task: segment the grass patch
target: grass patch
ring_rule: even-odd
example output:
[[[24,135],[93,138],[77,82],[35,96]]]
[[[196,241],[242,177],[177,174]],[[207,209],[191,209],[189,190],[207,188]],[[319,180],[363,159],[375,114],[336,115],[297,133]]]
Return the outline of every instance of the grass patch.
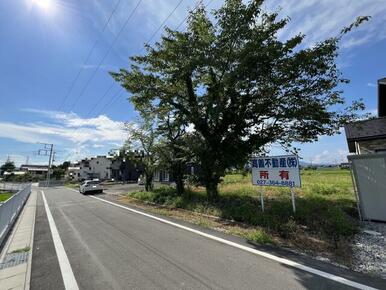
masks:
[[[18,253],[29,252],[31,248],[28,246],[26,247],[12,251],[12,253]]]
[[[131,192],[127,196],[161,205],[169,209],[183,209],[195,212],[217,216],[224,219],[232,220],[254,227],[254,231],[238,229],[236,231],[228,230],[228,232],[262,244],[272,243],[277,238],[285,243],[298,248],[315,252],[322,251],[338,255],[349,255],[349,251],[341,249],[349,247],[349,241],[357,231],[358,227],[355,199],[352,187],[350,174],[349,170],[333,169],[302,171],[302,189],[296,189],[296,199],[297,211],[293,214],[289,188],[265,187],[265,213],[261,211],[258,188],[251,185],[251,177],[238,174],[226,175],[219,187],[220,197],[217,202],[211,203],[207,200],[204,188],[199,187],[187,189],[185,196],[177,196],[175,189],[168,187],[158,188],[151,192]]]
[[[79,189],[80,184],[77,182],[68,182],[63,185],[65,186],[72,189]]]
[[[9,199],[12,195],[12,193],[10,192],[0,192],[0,202],[4,202]]]

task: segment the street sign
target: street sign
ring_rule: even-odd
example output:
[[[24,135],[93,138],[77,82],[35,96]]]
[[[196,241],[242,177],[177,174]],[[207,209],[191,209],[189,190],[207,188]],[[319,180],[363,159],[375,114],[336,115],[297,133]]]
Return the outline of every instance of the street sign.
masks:
[[[294,155],[287,155],[283,156],[259,157],[252,158],[252,184],[262,186],[268,186],[291,187],[289,188],[297,187],[301,187],[300,171],[299,164],[298,156]]]

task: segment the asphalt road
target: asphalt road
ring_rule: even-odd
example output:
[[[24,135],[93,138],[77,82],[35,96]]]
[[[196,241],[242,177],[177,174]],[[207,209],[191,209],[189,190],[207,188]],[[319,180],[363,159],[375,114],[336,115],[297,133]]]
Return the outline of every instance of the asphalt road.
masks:
[[[78,193],[65,188],[51,188],[43,190],[79,289],[353,289],[345,285],[280,263],[242,250],[173,226]],[[31,289],[65,289],[62,277],[66,276],[61,272],[41,192],[39,191],[32,260]],[[382,281],[357,274],[349,273],[349,278],[381,288],[386,285]],[[325,266],[332,272],[341,272],[333,266]]]
[[[107,194],[123,194],[127,193],[131,191],[136,191],[140,190],[144,188],[144,186],[141,186],[136,183],[132,183],[122,184],[118,183],[116,184],[109,184],[103,185],[104,189],[104,192]]]

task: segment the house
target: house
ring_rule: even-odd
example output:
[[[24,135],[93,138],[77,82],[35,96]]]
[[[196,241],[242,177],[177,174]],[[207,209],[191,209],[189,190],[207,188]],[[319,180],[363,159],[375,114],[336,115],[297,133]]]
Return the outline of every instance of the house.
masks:
[[[26,165],[21,165],[19,170],[29,174],[33,177],[38,178],[44,178],[47,176],[48,170],[48,166],[44,165]]]
[[[119,181],[130,182],[136,182],[143,171],[142,167],[137,165],[134,161],[119,157],[115,158],[112,164],[112,178]]]
[[[98,179],[103,180],[110,179],[112,175],[111,167],[112,165],[112,158],[104,156],[96,156],[98,157],[93,157],[89,159],[87,158],[80,161],[76,164],[68,168],[67,172],[67,176],[72,179],[79,180]]]
[[[350,154],[351,153],[362,154],[386,152],[386,78],[378,80],[378,117],[345,125],[345,131]]]
[[[162,169],[158,170],[156,170],[153,175],[153,181],[156,182],[166,183],[175,182],[175,178],[174,178],[172,173],[168,170]],[[185,168],[184,173],[185,177],[187,175],[194,175],[198,173],[199,171],[199,167],[195,164],[188,164]]]
[[[66,171],[65,178],[66,176],[66,179],[74,180],[78,180],[78,177],[80,177],[80,167],[78,166],[69,166]]]

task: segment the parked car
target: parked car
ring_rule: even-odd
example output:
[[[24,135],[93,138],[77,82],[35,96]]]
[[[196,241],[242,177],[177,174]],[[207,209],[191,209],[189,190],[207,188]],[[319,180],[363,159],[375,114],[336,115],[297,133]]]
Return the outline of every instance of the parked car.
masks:
[[[102,193],[103,192],[103,188],[99,180],[86,180],[80,185],[79,190],[80,193],[85,194],[92,192],[98,192]]]

